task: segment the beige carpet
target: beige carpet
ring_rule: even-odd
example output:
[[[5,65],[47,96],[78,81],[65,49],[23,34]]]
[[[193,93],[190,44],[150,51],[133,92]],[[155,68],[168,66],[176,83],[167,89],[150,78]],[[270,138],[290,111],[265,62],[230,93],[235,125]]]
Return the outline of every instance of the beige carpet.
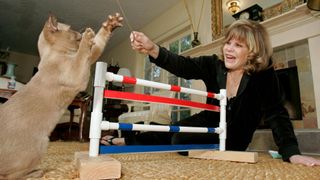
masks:
[[[262,179],[273,180],[277,179],[278,180],[286,179],[291,180],[320,180],[320,166],[314,167],[309,167],[282,162],[282,160],[277,159],[273,159],[267,154],[259,153],[258,163],[254,164],[232,162],[211,160],[193,159],[179,155],[175,153],[145,153],[141,154],[126,154],[110,155],[119,160],[122,165],[122,174],[121,179],[160,179],[165,180],[170,179],[174,180],[179,179],[192,179],[196,180],[203,179],[207,180],[210,179],[247,179],[249,180],[254,179],[258,180]],[[74,157],[74,152],[79,151],[88,151],[88,143],[68,142],[51,142],[46,156],[43,160],[40,166],[45,172],[44,176],[37,179],[79,179],[79,174],[73,163]]]

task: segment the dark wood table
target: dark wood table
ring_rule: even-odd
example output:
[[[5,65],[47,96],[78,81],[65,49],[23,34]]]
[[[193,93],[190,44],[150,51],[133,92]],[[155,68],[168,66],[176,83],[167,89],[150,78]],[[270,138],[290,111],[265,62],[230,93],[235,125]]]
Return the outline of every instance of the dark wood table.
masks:
[[[87,121],[87,114],[88,108],[90,105],[92,101],[92,96],[87,94],[88,95],[82,96],[84,97],[78,96],[76,97],[68,107],[68,109],[70,112],[69,132],[70,137],[71,135],[72,126],[73,122],[74,114],[74,110],[80,108],[79,127],[79,141],[81,141],[82,142],[87,140],[88,138],[89,137],[84,137],[84,125]]]
[[[1,89],[0,87],[0,103],[3,103],[9,99],[15,92],[16,94],[17,90],[9,89]]]

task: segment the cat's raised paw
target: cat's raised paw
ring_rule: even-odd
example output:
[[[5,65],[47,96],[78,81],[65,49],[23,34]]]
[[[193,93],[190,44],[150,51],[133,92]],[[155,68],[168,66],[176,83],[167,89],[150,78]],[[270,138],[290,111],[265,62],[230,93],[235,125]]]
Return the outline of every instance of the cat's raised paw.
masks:
[[[83,34],[83,40],[86,40],[89,44],[91,47],[94,43],[95,32],[90,28],[86,28],[85,32]]]
[[[116,15],[109,15],[108,18],[102,25],[106,30],[111,32],[118,27],[122,27],[123,25],[122,26],[123,17],[118,13],[114,14]]]

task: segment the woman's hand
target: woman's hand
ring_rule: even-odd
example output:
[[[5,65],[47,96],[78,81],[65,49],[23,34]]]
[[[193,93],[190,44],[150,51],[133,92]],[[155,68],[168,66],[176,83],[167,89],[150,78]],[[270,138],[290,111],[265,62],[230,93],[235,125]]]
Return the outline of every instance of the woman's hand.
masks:
[[[289,159],[291,163],[296,164],[302,164],[308,166],[316,166],[316,165],[320,166],[320,160],[318,159],[314,159],[316,158],[300,155],[294,155],[289,158]]]
[[[159,49],[158,45],[157,45],[148,38],[145,34],[141,32],[133,31],[130,35],[131,44],[132,48],[133,49],[141,53],[149,55],[153,57],[153,58],[157,58],[159,54]]]

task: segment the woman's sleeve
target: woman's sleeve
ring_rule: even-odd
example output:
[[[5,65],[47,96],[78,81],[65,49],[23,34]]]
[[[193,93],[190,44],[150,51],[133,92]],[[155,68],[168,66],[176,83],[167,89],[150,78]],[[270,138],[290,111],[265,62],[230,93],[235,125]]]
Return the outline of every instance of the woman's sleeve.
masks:
[[[155,63],[158,66],[162,68],[179,77],[187,79],[202,79],[207,76],[214,73],[215,70],[214,65],[217,62],[218,58],[216,55],[210,56],[202,56],[195,58],[186,57],[174,54],[162,47],[160,47],[159,50],[159,54],[157,58],[155,59],[151,57],[149,57],[151,62]]]
[[[275,142],[279,148],[279,152],[282,156],[283,160],[288,161],[291,156],[297,154],[301,154],[299,149],[297,140],[287,111],[283,105],[284,99],[284,93],[274,70],[273,69],[269,69],[264,78],[262,82],[264,84],[263,91],[266,93],[263,93],[263,101],[262,105],[266,120],[269,124],[272,131]]]

